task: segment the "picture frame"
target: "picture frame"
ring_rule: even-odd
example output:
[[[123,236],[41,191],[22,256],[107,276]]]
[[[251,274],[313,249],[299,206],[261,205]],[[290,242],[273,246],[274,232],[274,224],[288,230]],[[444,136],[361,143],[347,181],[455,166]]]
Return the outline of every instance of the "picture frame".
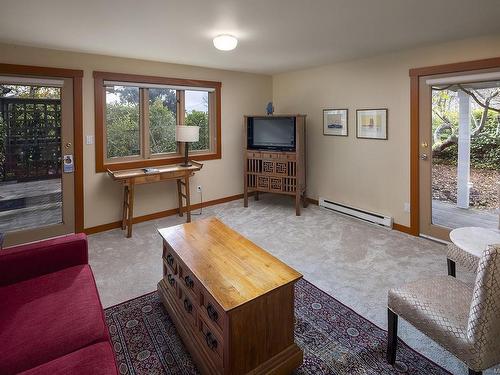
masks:
[[[323,135],[334,136],[348,136],[348,109],[323,109]]]
[[[388,140],[388,108],[378,108],[376,109],[356,109],[356,137],[360,139],[367,139]]]

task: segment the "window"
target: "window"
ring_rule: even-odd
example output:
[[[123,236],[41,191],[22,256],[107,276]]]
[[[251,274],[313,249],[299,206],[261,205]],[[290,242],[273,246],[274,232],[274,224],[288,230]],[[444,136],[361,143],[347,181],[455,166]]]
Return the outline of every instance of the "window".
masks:
[[[181,124],[200,127],[200,141],[190,144],[190,158],[198,160],[220,159],[220,95],[221,83],[217,82],[188,80],[98,72],[94,72],[96,125],[96,171],[101,172],[108,169],[115,170],[179,163],[182,159],[184,145],[175,141],[175,126]]]

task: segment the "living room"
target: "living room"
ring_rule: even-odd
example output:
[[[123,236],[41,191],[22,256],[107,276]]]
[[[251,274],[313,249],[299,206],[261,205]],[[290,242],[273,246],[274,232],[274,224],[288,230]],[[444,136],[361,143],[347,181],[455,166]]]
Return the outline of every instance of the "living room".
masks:
[[[0,292],[3,302],[0,323],[0,373],[148,374],[239,373],[356,374],[493,374],[500,371],[500,272],[500,114],[500,7],[497,1],[378,1],[324,1],[308,4],[298,1],[206,2],[37,2],[5,2],[0,13],[0,240]]]

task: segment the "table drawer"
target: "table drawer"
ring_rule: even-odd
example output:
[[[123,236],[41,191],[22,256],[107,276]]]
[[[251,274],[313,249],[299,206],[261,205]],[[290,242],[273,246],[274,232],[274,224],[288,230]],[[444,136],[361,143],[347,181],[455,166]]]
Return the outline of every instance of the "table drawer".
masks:
[[[178,283],[176,278],[170,270],[167,270],[167,274],[164,277],[164,283],[167,289],[176,296],[178,296],[178,290],[177,283]]]
[[[209,322],[218,329],[219,329],[221,333],[224,332],[224,325],[225,316],[224,311],[207,292],[202,292],[201,294],[200,309],[203,314],[208,322]]]
[[[199,301],[200,289],[200,283],[192,273],[185,266],[181,265],[179,268],[179,284],[181,284],[186,293],[190,294],[196,303],[200,302]]]
[[[219,367],[222,367],[224,355],[223,354],[224,343],[219,333],[214,330],[207,324],[202,316],[200,316],[199,325],[199,332],[202,343],[213,362]]]
[[[171,271],[175,275],[177,275],[179,266],[176,254],[173,251],[169,246],[164,243],[163,257],[164,263]]]
[[[191,294],[186,292],[186,288],[180,285],[179,286],[179,298],[180,307],[185,317],[187,322],[188,322],[196,329],[198,325],[198,318],[196,301],[193,298]]]

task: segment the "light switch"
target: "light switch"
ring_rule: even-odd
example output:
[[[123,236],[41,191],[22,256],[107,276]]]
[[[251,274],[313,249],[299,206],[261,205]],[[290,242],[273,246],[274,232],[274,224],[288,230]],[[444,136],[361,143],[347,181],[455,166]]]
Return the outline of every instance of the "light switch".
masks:
[[[92,145],[94,142],[94,136],[92,135],[87,135],[86,138],[86,144],[88,145]]]

